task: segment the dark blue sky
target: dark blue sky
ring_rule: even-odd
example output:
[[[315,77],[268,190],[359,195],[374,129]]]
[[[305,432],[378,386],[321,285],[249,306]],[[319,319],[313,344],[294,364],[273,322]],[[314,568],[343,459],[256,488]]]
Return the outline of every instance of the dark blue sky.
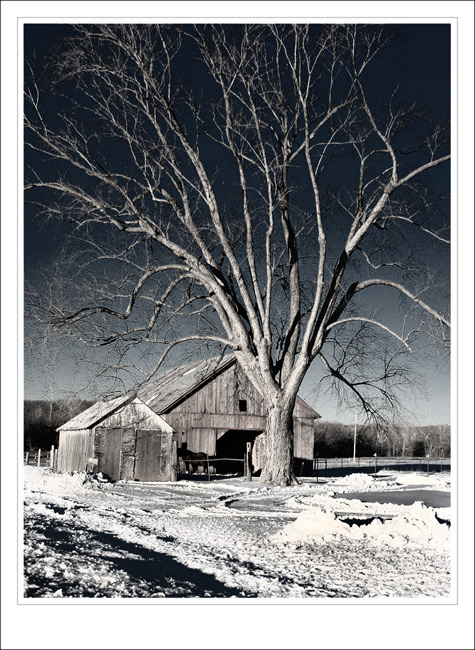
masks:
[[[398,24],[397,29],[401,37],[401,42],[394,49],[394,75],[401,79],[403,88],[412,99],[417,99],[427,106],[432,116],[442,116],[450,112],[450,24]],[[24,231],[25,251],[25,267],[36,266],[47,261],[49,256],[53,256],[61,244],[63,232],[57,225],[50,227],[36,218],[35,207],[25,203],[25,227]],[[67,32],[69,26],[60,24],[25,24],[24,29],[24,46],[25,56],[29,61],[35,58],[39,61],[52,49]],[[387,76],[385,80],[390,87],[394,80]]]

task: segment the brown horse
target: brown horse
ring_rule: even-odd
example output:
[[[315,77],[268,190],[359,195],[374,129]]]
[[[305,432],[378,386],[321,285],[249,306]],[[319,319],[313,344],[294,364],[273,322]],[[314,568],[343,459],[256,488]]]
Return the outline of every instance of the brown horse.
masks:
[[[208,457],[206,453],[200,452],[194,452],[182,447],[178,449],[178,456],[188,467],[188,471],[191,473],[201,464],[207,471],[208,467]]]

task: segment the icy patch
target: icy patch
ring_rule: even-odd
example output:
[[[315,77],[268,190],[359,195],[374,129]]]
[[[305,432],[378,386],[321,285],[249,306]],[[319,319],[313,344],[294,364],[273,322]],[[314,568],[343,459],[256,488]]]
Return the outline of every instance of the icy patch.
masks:
[[[299,543],[303,542],[321,544],[335,542],[339,536],[350,540],[364,540],[377,545],[388,545],[393,547],[416,546],[431,546],[441,550],[448,549],[450,537],[449,526],[445,523],[440,523],[434,510],[419,502],[404,508],[404,511],[390,519],[383,519],[377,515],[366,523],[364,518],[357,523],[349,524],[337,517],[333,511],[321,508],[313,508],[300,513],[296,519],[271,538],[275,543]]]
[[[177,513],[181,516],[201,516],[209,514],[207,510],[205,508],[193,505],[182,509]]]
[[[433,489],[444,490],[450,490],[451,486],[451,479],[449,474],[445,473],[432,473],[428,475],[414,472],[402,472],[397,475],[395,485],[407,487],[411,486],[425,487],[429,487]]]

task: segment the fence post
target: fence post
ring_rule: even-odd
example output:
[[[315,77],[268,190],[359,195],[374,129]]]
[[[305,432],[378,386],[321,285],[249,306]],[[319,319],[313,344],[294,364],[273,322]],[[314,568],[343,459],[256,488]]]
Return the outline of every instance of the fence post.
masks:
[[[247,481],[252,481],[251,459],[251,442],[247,442],[246,445],[246,475]]]
[[[27,451],[25,455],[25,464],[28,465],[29,459],[29,452]]]
[[[54,445],[51,446],[50,457],[50,468],[53,468],[54,462]]]
[[[54,451],[54,455],[53,468],[56,473],[57,470],[57,463],[58,449],[55,448]]]
[[[37,462],[37,467],[40,467],[41,461],[41,449],[38,449]]]

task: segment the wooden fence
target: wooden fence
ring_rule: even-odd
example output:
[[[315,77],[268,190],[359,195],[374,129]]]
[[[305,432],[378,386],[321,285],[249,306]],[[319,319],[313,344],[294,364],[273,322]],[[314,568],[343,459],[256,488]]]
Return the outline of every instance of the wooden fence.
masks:
[[[34,465],[38,467],[46,467],[55,468],[57,460],[57,451],[59,451],[52,446],[51,445],[51,449],[47,450],[38,449],[38,450],[29,451],[25,452],[24,459],[24,464],[29,465]]]

